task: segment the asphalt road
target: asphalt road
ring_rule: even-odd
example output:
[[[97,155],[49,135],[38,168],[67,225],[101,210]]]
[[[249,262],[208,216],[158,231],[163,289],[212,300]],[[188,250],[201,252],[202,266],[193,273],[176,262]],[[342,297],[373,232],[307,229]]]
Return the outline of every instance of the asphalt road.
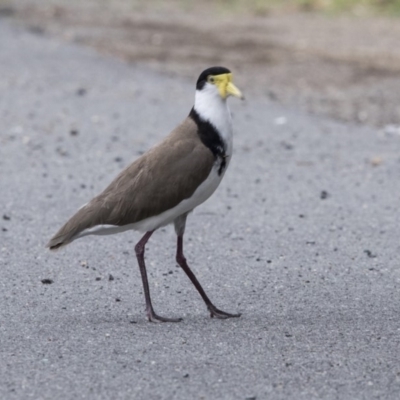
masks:
[[[200,297],[174,262],[175,238],[171,226],[156,233],[148,244],[147,261],[155,310],[162,315],[185,318],[180,324],[153,324],[146,322],[140,277],[134,254],[134,245],[141,235],[132,232],[106,237],[86,237],[54,255],[43,248],[50,236],[76,209],[105,187],[120,169],[167,134],[188,113],[192,105],[195,80],[200,71],[193,71],[193,81],[155,74],[138,65],[130,65],[100,56],[88,49],[70,45],[0,22],[0,295],[0,399],[400,399],[399,249],[400,136],[311,116],[284,108],[264,98],[250,98],[244,103],[231,101],[236,129],[234,158],[219,191],[189,217],[186,238],[186,257],[215,304],[226,311],[243,313],[239,320],[210,320]],[[240,87],[241,77],[236,75],[236,83]]]

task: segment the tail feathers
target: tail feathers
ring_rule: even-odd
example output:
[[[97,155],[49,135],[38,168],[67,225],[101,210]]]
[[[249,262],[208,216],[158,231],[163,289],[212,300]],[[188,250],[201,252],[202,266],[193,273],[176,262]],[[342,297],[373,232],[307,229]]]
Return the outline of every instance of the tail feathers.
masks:
[[[46,246],[51,250],[56,250],[74,241],[81,232],[98,224],[89,204],[85,206],[78,210],[75,215],[72,216],[50,240]]]
[[[51,250],[56,250],[72,242],[76,236],[79,232],[74,229],[75,230],[70,230],[68,226],[68,225],[69,220],[50,240],[47,244],[46,247],[47,247]]]
[[[61,247],[65,246],[73,241],[73,235],[61,235],[57,234],[47,243],[46,247],[53,251],[53,250],[57,250]]]

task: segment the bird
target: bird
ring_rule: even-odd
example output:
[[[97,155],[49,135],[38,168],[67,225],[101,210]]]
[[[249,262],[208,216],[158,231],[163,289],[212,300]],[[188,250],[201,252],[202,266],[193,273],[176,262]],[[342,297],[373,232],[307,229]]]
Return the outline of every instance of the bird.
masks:
[[[55,250],[88,235],[106,235],[132,230],[143,232],[143,236],[135,246],[135,252],[141,276],[144,291],[147,319],[152,322],[180,322],[182,318],[167,318],[156,314],[152,304],[144,256],[146,244],[156,229],[173,223],[177,235],[176,254],[176,262],[182,268],[201,296],[212,318],[227,319],[241,316],[220,310],[212,303],[194,274],[189,267],[183,252],[183,238],[188,214],[196,207],[208,199],[218,187],[227,169],[232,157],[233,137],[232,117],[227,102],[229,96],[245,99],[242,93],[234,84],[232,72],[224,67],[216,66],[204,70],[197,79],[194,104],[186,118],[170,134],[124,169],[102,192],[80,208],[59,230],[50,240],[46,246],[51,250]]]

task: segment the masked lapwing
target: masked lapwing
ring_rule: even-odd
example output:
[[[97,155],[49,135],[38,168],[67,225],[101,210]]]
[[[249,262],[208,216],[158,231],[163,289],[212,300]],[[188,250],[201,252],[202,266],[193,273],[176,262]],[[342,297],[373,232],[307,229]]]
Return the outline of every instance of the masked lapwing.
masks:
[[[231,314],[220,310],[213,305],[188,265],[183,252],[183,238],[187,216],[192,210],[210,197],[221,182],[232,157],[232,121],[226,98],[230,96],[243,98],[241,91],[232,83],[232,73],[225,67],[212,67],[202,72],[197,81],[194,106],[185,120],[178,126],[159,144],[149,150],[121,172],[105,190],[79,209],[53,237],[47,245],[51,250],[55,250],[87,235],[104,235],[122,232],[132,229],[146,233],[134,247],[141,274],[145,297],[147,318],[151,321],[176,322],[182,320],[158,316],[154,311],[151,300],[144,256],[145,246],[155,230],[173,222],[177,238],[176,261],[192,282],[203,299],[212,317],[223,319],[240,316],[240,314]]]

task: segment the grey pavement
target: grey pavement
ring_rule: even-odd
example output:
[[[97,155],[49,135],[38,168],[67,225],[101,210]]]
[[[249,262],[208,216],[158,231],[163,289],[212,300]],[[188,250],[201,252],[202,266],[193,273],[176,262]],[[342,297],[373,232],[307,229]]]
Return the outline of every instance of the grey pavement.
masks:
[[[235,125],[235,154],[223,183],[213,197],[189,217],[186,238],[186,257],[215,305],[227,311],[243,313],[239,320],[211,320],[198,294],[174,263],[175,237],[171,226],[157,232],[149,243],[146,257],[155,310],[162,315],[185,318],[180,324],[153,324],[146,322],[140,277],[133,250],[141,234],[132,232],[106,237],[87,237],[54,254],[43,248],[51,235],[75,210],[104,188],[122,168],[158,141],[188,114],[194,97],[194,81],[200,71],[193,71],[193,81],[158,74],[138,65],[130,65],[98,55],[94,51],[29,32],[0,20],[0,312],[0,399],[400,399],[400,292],[400,217],[400,136],[307,115],[262,98],[250,98],[244,103],[231,101]]]

